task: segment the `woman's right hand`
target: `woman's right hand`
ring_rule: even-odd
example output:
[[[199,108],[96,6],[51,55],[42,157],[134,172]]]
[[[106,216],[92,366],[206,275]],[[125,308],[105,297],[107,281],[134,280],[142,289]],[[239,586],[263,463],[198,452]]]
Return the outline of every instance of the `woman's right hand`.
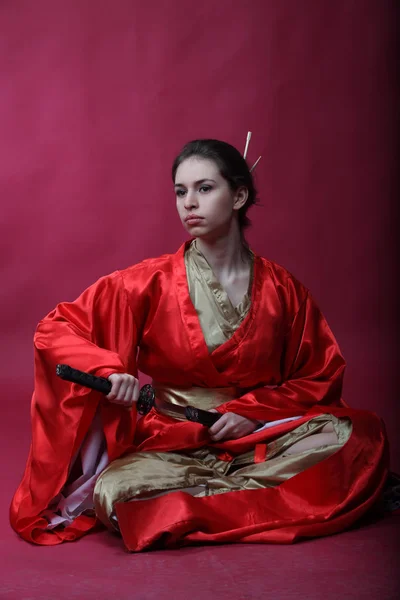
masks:
[[[134,402],[138,401],[139,393],[139,380],[133,376],[126,373],[122,374],[118,373],[114,373],[107,378],[112,384],[111,392],[106,397],[109,401],[127,408],[131,408]]]

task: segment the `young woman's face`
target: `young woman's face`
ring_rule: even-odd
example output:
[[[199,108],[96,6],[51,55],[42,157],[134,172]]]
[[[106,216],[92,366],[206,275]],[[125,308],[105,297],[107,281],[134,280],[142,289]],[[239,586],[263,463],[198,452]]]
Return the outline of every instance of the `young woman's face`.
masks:
[[[221,175],[218,167],[213,161],[197,157],[191,157],[182,162],[177,170],[175,178],[175,187],[177,210],[185,229],[194,237],[210,237],[219,236],[228,232],[237,211],[245,202],[240,202],[241,191],[233,192],[228,183]]]

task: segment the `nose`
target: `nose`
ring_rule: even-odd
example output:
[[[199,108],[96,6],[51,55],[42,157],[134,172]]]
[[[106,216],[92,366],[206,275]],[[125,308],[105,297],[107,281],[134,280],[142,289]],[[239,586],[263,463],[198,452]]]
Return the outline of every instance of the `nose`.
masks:
[[[185,209],[190,210],[198,207],[198,201],[196,191],[192,190],[188,190],[188,191],[185,197],[184,204]]]

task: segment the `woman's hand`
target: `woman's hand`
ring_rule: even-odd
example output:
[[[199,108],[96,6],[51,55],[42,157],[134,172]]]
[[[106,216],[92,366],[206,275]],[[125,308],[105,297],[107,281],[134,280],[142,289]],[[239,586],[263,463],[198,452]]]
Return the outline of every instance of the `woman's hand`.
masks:
[[[209,429],[209,433],[212,440],[216,442],[232,439],[238,439],[251,433],[260,426],[260,422],[251,420],[231,412],[222,415],[214,425]],[[209,412],[216,412],[218,411],[212,410]]]
[[[133,403],[137,401],[139,394],[139,383],[138,379],[126,373],[122,374],[116,373],[109,376],[108,379],[112,385],[111,391],[106,397],[109,401],[127,408],[132,408]]]

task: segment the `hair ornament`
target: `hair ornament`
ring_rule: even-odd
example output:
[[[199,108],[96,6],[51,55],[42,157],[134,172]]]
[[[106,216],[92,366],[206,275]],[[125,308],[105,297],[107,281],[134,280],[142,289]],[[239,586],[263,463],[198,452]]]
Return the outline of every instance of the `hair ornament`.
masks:
[[[246,142],[244,151],[243,156],[246,160],[247,154],[248,149],[252,134],[253,133],[249,131],[247,134]]]
[[[243,155],[244,159],[246,159],[249,145],[252,135],[252,132],[249,131],[247,134],[246,142],[244,151]],[[261,156],[259,156],[255,163],[253,165],[250,169],[250,172],[252,172],[255,168],[259,162],[261,158]]]
[[[256,167],[262,157],[261,155],[260,155],[254,164],[250,169],[250,172],[252,172]]]

